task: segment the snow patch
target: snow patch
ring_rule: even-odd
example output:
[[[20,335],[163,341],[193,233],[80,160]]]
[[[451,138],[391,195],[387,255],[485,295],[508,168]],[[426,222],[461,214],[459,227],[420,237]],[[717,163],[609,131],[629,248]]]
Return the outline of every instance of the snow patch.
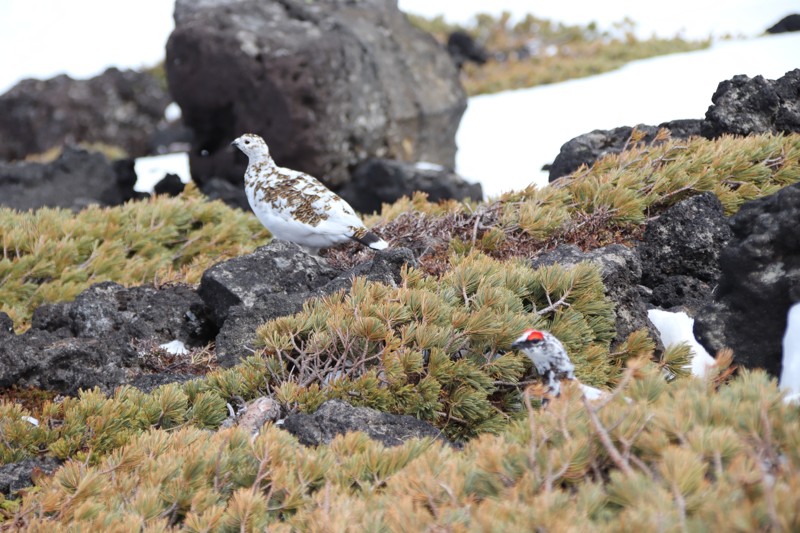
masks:
[[[176,355],[184,355],[189,353],[189,351],[186,347],[184,343],[178,340],[174,340],[170,342],[160,345],[160,347],[171,354]]]
[[[782,370],[779,382],[779,387],[789,393],[785,399],[788,402],[800,402],[800,302],[790,307],[787,317],[787,325],[782,343],[783,347]]]
[[[165,108],[164,117],[168,122],[173,122],[181,118],[182,114],[182,110],[178,104],[174,102],[172,102]]]
[[[446,169],[441,165],[429,162],[421,161],[416,163],[415,163],[414,167],[419,170],[442,171]]]
[[[607,393],[597,388],[582,384],[579,384],[585,398],[590,401],[596,400],[604,397]]]
[[[191,176],[189,164],[189,158],[187,153],[173,153],[169,154],[148,157],[136,158],[134,168],[137,176],[137,180],[134,190],[140,192],[153,192],[154,186],[168,174],[177,174],[183,183],[187,183],[191,180]]]
[[[684,342],[690,346],[691,352],[690,364],[685,368],[690,368],[693,375],[700,377],[704,376],[708,366],[715,365],[715,360],[696,340],[693,333],[694,319],[690,317],[684,312],[675,313],[651,308],[648,312],[648,317],[658,330],[663,344],[667,347]]]
[[[797,52],[800,48],[800,33],[788,33],[749,40],[722,42],[707,50],[662,56],[630,63],[620,69],[599,75],[555,84],[470,98],[457,133],[456,173],[470,181],[481,183],[486,198],[495,197],[504,192],[522,189],[531,184],[542,187],[548,183],[548,173],[541,170],[543,165],[552,163],[564,143],[577,136],[595,130],[642,124],[655,125],[680,118],[703,118],[711,102],[711,97],[720,82],[739,74],[776,79],[797,67]]]

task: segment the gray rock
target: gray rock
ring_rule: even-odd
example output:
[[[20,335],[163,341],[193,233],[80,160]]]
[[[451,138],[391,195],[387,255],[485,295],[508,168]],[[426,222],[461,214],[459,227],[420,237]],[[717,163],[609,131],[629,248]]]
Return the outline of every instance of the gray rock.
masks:
[[[263,294],[251,305],[238,304],[229,308],[226,319],[217,336],[215,344],[215,353],[217,362],[220,366],[228,368],[237,364],[243,359],[254,354],[256,350],[255,337],[257,328],[263,324],[278,317],[291,315],[301,311],[305,301],[313,296],[311,292],[303,291],[289,294]]]
[[[245,157],[231,149],[228,143],[246,131],[264,136],[278,165],[308,172],[336,188],[350,180],[350,168],[372,156],[411,161],[428,161],[452,168],[456,149],[454,136],[467,102],[455,66],[445,50],[431,36],[413,27],[397,8],[396,0],[330,0],[322,3],[299,0],[215,0],[211,1],[177,0],[175,10],[176,26],[168,41],[166,66],[170,89],[194,135],[191,156],[192,177],[200,184],[215,176],[239,185],[246,165]]]
[[[118,385],[127,381],[128,369],[136,365],[137,353],[127,341],[117,336],[104,340],[69,337],[65,338],[50,332],[31,329],[0,344],[0,388],[15,385],[22,387],[33,387],[71,395],[77,394],[79,389],[90,389],[96,386],[109,393]]]
[[[741,74],[720,83],[712,98],[713,105],[709,107],[703,127],[703,135],[709,138],[714,138],[724,134],[747,135],[765,133],[796,133],[800,131],[800,69],[795,69],[776,80],[769,80],[759,76],[752,78]]]
[[[0,494],[6,497],[14,497],[16,492],[33,485],[33,477],[35,471],[39,471],[44,474],[50,475],[61,465],[61,461],[52,457],[26,459],[15,463],[11,463],[0,466]]]
[[[160,289],[145,286],[127,289],[110,281],[89,287],[72,302],[43,305],[34,311],[31,328],[21,335],[10,337],[0,344],[0,388],[12,385],[35,387],[73,395],[81,388],[87,389],[97,386],[109,393],[118,385],[134,381],[141,372],[141,361],[134,341],[153,341],[160,344],[178,339],[190,347],[204,345],[212,340],[217,332],[201,299],[188,287],[178,285]],[[172,381],[180,380],[182,376],[173,376]]]
[[[176,285],[163,289],[157,289],[151,286],[134,287],[127,289],[113,282],[105,282],[92,286],[81,293],[68,307],[72,331],[79,337],[101,339],[113,334],[120,334],[129,339],[153,339],[161,343],[178,340],[189,346],[201,346],[212,339],[217,330],[210,323],[208,310],[200,297],[188,286]]]
[[[322,404],[316,412],[310,415],[302,413],[292,414],[286,418],[282,427],[297,437],[300,443],[307,446],[316,446],[330,443],[336,436],[358,431],[362,432],[386,446],[397,446],[412,438],[431,438],[447,442],[441,435],[440,430],[427,423],[407,415],[394,415],[363,407],[354,407],[340,400],[329,400]]]
[[[570,267],[585,261],[592,262],[599,267],[606,290],[606,296],[614,302],[616,319],[615,325],[616,333],[614,344],[623,343],[632,332],[645,328],[657,344],[657,350],[663,350],[658,332],[647,316],[647,292],[640,286],[642,274],[642,266],[639,258],[635,251],[623,245],[613,244],[584,253],[574,245],[562,245],[549,252],[542,254],[533,260],[532,265],[535,268],[556,263],[564,267]]]
[[[0,338],[14,335],[13,322],[9,315],[4,312],[0,312]]]
[[[790,306],[800,301],[800,232],[796,229],[800,216],[800,183],[784,188],[770,196],[745,203],[730,222],[733,236],[720,255],[721,276],[714,303],[701,311],[695,321],[694,332],[699,342],[712,354],[725,346],[733,349],[735,362],[747,368],[762,368],[779,377],[782,366],[782,338],[786,328],[787,314]]]
[[[89,152],[68,146],[56,160],[50,163],[18,162],[0,162],[0,205],[20,210],[36,209],[40,207],[60,207],[78,210],[92,204],[109,205],[116,205],[137,196],[132,189],[136,178],[130,184],[126,174],[117,174],[115,165],[110,164],[102,154]]]
[[[648,223],[642,242],[638,245],[638,252],[642,262],[642,283],[652,289],[651,305],[667,309],[682,305],[693,317],[699,309],[711,302],[713,289],[716,285],[720,276],[719,261],[720,253],[732,236],[722,204],[713,193],[708,192],[693,196],[672,206],[656,219]]]
[[[228,315],[228,309],[239,304],[251,308],[262,294],[309,292],[327,283],[339,274],[321,258],[307,253],[301,246],[284,241],[274,240],[267,245],[259,248],[251,254],[244,255],[215,265],[204,272],[198,292],[210,309],[217,324],[221,327]]]
[[[383,159],[371,159],[357,166],[353,174],[352,181],[339,190],[338,194],[349,203],[358,212],[367,213],[380,212],[382,203],[390,204],[404,196],[410,197],[416,190],[428,193],[428,199],[433,202],[449,199],[461,200],[465,199],[482,200],[482,185],[469,183],[459,176],[443,167],[435,168],[425,165],[418,165]]]
[[[55,146],[80,142],[101,143],[122,148],[133,158],[148,154],[149,139],[163,120],[164,110],[171,100],[158,80],[149,74],[110,68],[99,76],[88,80],[74,80],[65,74],[45,81],[30,79],[22,81],[0,97],[0,159],[10,160],[21,159],[30,154],[41,153]]]

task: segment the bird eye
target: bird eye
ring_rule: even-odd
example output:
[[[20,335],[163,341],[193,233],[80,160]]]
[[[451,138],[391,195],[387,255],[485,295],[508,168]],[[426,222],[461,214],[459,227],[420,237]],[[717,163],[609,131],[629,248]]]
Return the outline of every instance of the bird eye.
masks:
[[[244,144],[249,145],[250,143],[250,141],[249,140],[245,140],[244,143]]]

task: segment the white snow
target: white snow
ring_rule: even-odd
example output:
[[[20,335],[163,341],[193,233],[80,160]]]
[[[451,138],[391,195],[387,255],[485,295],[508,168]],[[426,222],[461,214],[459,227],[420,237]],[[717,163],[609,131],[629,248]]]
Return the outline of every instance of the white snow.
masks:
[[[608,393],[606,392],[591,386],[586,385],[581,383],[579,384],[585,398],[590,401],[596,400],[602,398]]]
[[[177,120],[182,117],[182,112],[180,107],[176,102],[171,102],[166,108],[164,113],[164,117],[167,121],[172,122]]]
[[[134,169],[137,175],[137,182],[133,190],[140,192],[152,192],[155,185],[169,173],[178,175],[183,183],[188,183],[191,179],[188,153],[173,153],[162,155],[138,158],[135,161]]]
[[[790,307],[787,317],[787,325],[782,344],[783,349],[782,370],[779,382],[780,388],[787,391],[786,401],[800,402],[800,302]]]
[[[170,342],[160,345],[160,347],[169,353],[175,355],[184,355],[189,353],[189,351],[183,342],[179,340],[174,340]]]
[[[441,171],[445,168],[441,165],[429,162],[421,161],[414,164],[416,169],[425,171],[426,170],[437,171]]]
[[[738,74],[775,79],[800,65],[800,33],[771,36],[748,40],[720,42],[707,50],[658,57],[631,63],[618,70],[596,76],[550,85],[471,98],[457,134],[456,171],[469,180],[481,182],[486,197],[493,197],[505,191],[522,189],[532,183],[540,186],[547,184],[547,173],[540,170],[543,165],[552,162],[563,143],[578,135],[594,130],[642,123],[652,125],[681,118],[703,118],[719,82]]]
[[[650,320],[658,330],[663,344],[667,347],[684,342],[691,347],[691,363],[685,368],[690,368],[693,375],[701,377],[705,375],[708,366],[713,365],[715,361],[695,338],[693,332],[694,319],[690,317],[684,312],[675,313],[651,308],[647,313]]]

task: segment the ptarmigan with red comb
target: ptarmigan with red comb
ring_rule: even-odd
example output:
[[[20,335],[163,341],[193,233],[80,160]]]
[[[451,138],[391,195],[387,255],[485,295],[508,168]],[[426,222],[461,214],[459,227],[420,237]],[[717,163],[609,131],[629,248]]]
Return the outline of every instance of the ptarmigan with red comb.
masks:
[[[566,350],[560,341],[554,336],[548,332],[528,328],[511,346],[521,351],[532,361],[538,373],[544,380],[553,396],[557,396],[560,392],[560,379],[575,379],[574,372],[574,366],[571,362]]]

